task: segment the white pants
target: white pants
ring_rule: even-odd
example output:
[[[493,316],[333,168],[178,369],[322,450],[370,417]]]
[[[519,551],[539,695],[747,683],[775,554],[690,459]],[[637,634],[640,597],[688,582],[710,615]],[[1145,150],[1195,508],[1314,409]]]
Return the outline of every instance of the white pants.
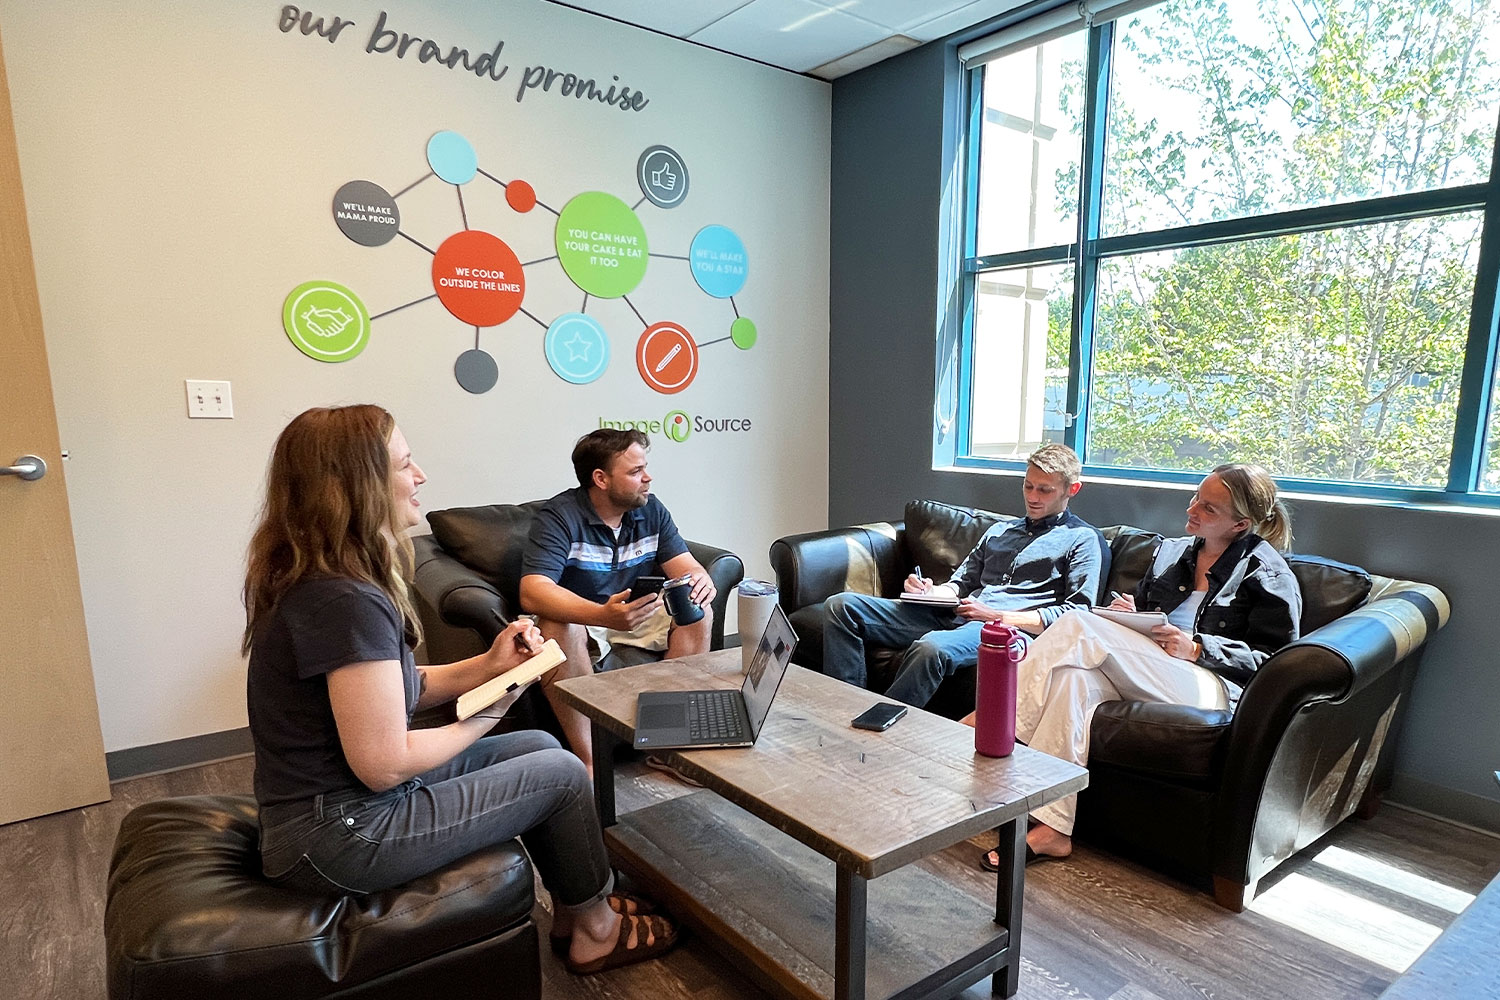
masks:
[[[1227,709],[1240,692],[1239,687],[1193,662],[1170,656],[1150,637],[1086,611],[1070,611],[1055,622],[1031,643],[1019,666],[1017,704],[1016,737],[1034,749],[1084,766],[1088,762],[1090,723],[1097,707],[1106,701],[1127,700],[1189,705],[1205,709]],[[1065,834],[1072,835],[1078,796],[1071,795],[1032,811],[1033,818]]]

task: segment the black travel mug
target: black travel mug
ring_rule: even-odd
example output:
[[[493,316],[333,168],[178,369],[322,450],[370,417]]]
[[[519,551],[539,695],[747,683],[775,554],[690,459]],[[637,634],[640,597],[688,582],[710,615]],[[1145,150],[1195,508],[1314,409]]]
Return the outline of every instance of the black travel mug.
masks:
[[[692,599],[692,575],[688,574],[668,581],[662,587],[662,598],[666,609],[676,624],[680,626],[692,625],[704,617],[703,608]]]

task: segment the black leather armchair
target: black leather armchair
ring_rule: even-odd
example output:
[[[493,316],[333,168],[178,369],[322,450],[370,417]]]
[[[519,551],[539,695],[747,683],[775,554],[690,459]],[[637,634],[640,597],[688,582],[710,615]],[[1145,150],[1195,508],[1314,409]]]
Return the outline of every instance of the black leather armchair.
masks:
[[[418,612],[422,620],[428,662],[451,662],[487,649],[500,627],[495,612],[509,621],[522,611],[518,595],[522,559],[532,518],[545,500],[513,505],[494,505],[433,511],[427,516],[433,534],[413,538],[416,555],[413,580]],[[725,617],[729,595],[743,578],[744,566],[737,554],[688,540],[688,548],[712,578],[718,594],[713,602],[712,649],[723,648]],[[612,650],[600,666],[606,668],[644,662],[656,655],[623,645]]]
[[[1370,575],[1358,568],[1313,556],[1288,556],[1304,597],[1301,637],[1269,658],[1250,681],[1233,713],[1127,701],[1105,703],[1095,714],[1090,733],[1090,785],[1080,796],[1075,833],[1120,849],[1169,871],[1210,884],[1219,903],[1237,911],[1252,897],[1259,879],[1352,814],[1371,815],[1387,785],[1402,717],[1423,644],[1449,618],[1449,603],[1438,589],[1424,584]],[[821,667],[823,601],[843,590],[893,597],[915,564],[941,581],[1001,515],[928,501],[908,503],[903,522],[882,522],[780,538],[769,553],[783,604],[799,634],[798,663]],[[1148,567],[1160,536],[1128,526],[1103,528],[1113,558],[1107,588],[1130,593]],[[973,708],[973,671],[964,671],[946,682],[929,708],[958,718]],[[872,650],[869,667],[872,686],[888,684],[899,651]]]
[[[171,997],[175,1000],[302,1000],[332,998],[409,1000],[414,997],[536,999],[542,996],[538,936],[532,917],[535,877],[528,857],[517,840],[492,846],[396,888],[367,895],[319,895],[273,885],[261,877],[256,802],[244,796],[199,796],[155,801],[132,810],[120,824],[111,864],[104,921],[110,1000]]]

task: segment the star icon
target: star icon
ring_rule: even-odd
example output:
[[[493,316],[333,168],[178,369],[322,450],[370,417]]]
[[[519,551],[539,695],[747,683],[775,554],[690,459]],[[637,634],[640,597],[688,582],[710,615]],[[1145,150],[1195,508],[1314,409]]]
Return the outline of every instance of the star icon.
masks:
[[[582,337],[581,333],[575,332],[572,338],[565,342],[564,346],[569,350],[569,362],[582,361],[587,362],[591,351],[594,345]]]

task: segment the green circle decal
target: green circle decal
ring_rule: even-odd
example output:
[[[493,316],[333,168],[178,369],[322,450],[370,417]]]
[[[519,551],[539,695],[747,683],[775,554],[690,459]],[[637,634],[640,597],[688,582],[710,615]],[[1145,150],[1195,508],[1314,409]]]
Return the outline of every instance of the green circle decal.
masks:
[[[315,280],[298,285],[286,298],[283,310],[283,326],[288,337],[299,350],[313,359],[330,363],[347,361],[357,356],[368,344],[370,332],[370,317],[365,305],[347,288],[331,281]]]
[[[757,331],[754,322],[745,317],[738,317],[731,325],[731,339],[735,346],[743,350],[747,350],[754,346],[757,340]]]
[[[571,281],[588,294],[601,298],[618,298],[634,290],[643,279],[648,261],[648,246],[645,230],[637,214],[618,198],[603,192],[592,191],[578,194],[563,207],[556,225],[555,240],[560,264]]]

